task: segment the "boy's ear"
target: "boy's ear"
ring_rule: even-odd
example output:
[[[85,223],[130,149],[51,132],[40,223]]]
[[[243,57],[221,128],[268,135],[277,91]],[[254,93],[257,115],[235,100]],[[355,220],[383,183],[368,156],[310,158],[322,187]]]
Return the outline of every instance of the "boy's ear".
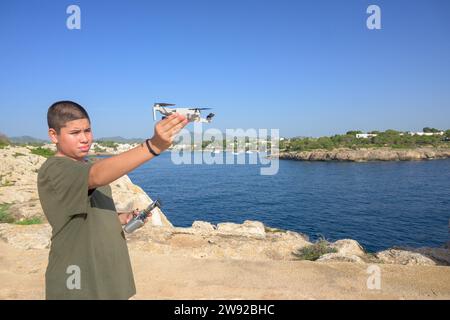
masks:
[[[48,131],[48,134],[51,141],[55,144],[59,143],[58,142],[58,139],[56,130],[52,128],[51,127]]]

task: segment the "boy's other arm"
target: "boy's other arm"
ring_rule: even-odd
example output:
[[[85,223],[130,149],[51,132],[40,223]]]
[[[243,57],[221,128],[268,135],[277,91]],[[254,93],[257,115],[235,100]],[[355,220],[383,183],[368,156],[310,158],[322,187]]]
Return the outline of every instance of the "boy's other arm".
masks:
[[[90,169],[89,176],[89,189],[93,189],[102,186],[107,185],[154,157],[149,151],[144,143],[130,150],[115,156],[95,162]],[[188,121],[184,116],[177,114],[173,114],[168,117],[160,121],[155,125],[154,136],[150,139],[150,143],[155,152],[159,154],[168,148],[172,144],[174,136],[186,125]]]

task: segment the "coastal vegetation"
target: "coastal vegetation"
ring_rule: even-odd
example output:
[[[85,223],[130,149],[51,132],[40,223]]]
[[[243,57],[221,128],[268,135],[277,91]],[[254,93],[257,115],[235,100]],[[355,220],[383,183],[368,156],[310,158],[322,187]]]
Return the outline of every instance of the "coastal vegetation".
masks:
[[[10,142],[6,135],[5,135],[1,133],[0,134],[0,149],[4,148],[4,147],[9,145],[10,143]]]
[[[0,205],[0,223],[12,223],[20,225],[26,225],[39,224],[43,223],[43,220],[39,217],[32,217],[19,220],[17,220],[11,215],[9,211],[12,204],[8,203],[3,203],[1,204]]]
[[[302,248],[292,253],[297,259],[302,260],[316,261],[318,259],[323,255],[330,253],[336,253],[337,249],[331,247],[329,242],[322,238],[318,240],[313,244]]]
[[[95,141],[99,146],[99,150],[102,150],[102,146],[104,148],[111,148],[116,151],[119,144],[113,141],[105,140],[97,140]]]
[[[34,148],[30,149],[31,153],[37,155],[44,156],[42,157],[48,158],[54,155],[55,153],[55,152],[49,149],[40,147],[36,147],[38,148]]]
[[[437,134],[431,135],[412,135],[406,132],[402,132],[394,130],[387,130],[383,132],[377,131],[372,131],[368,133],[370,136],[366,138],[358,138],[356,134],[362,134],[362,131],[347,131],[346,134],[339,134],[329,137],[321,137],[317,138],[305,137],[297,137],[280,141],[280,151],[310,151],[318,149],[332,150],[339,148],[348,148],[352,149],[388,147],[402,149],[423,147],[427,146],[438,147],[445,147],[450,148],[450,130],[446,130],[442,135]],[[436,133],[442,131],[432,128],[424,128],[423,133]]]

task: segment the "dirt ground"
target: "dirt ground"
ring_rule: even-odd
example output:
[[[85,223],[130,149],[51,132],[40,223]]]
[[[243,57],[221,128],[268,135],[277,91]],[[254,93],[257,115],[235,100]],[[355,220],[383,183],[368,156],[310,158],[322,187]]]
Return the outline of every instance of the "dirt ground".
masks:
[[[143,251],[130,249],[137,291],[135,299],[296,299],[450,299],[450,267],[434,266],[409,266],[380,264],[380,289],[368,289],[367,282],[369,275],[367,269],[369,265],[352,263],[321,263],[305,261],[253,261],[222,259],[200,259],[159,254]],[[17,249],[0,240],[0,299],[44,299],[44,276],[49,250],[25,250]]]

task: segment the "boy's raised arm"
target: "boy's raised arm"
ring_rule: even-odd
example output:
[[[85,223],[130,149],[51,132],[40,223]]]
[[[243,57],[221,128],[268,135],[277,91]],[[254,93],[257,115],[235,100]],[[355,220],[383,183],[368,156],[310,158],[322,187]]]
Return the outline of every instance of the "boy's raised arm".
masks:
[[[95,162],[92,166],[89,173],[89,189],[93,189],[97,187],[109,184],[154,157],[149,151],[145,143],[130,150],[115,156]],[[158,154],[169,148],[173,141],[174,137],[189,121],[183,116],[175,113],[160,121],[155,126],[154,135],[150,140],[151,147]]]

